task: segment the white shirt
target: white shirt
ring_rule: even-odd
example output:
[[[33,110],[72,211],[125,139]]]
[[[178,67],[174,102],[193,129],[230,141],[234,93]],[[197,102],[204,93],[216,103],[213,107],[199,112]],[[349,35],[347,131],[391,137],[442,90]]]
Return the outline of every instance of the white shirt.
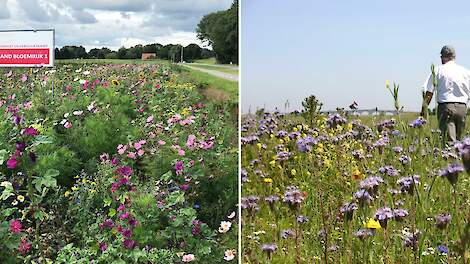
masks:
[[[448,103],[452,102],[461,103],[467,103],[470,95],[470,71],[463,67],[457,64],[453,60],[446,63],[435,68],[435,73],[437,81],[437,86],[435,90],[432,80],[432,73],[426,81],[424,85],[426,91],[434,93],[436,89],[437,91],[436,99],[438,103]]]

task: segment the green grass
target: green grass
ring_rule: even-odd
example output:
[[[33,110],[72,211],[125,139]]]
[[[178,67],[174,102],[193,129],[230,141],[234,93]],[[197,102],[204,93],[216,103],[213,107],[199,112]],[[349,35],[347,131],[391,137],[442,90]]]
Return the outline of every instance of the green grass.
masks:
[[[216,64],[216,60],[215,57],[210,57],[212,58],[203,59],[195,60],[194,63],[210,64]]]
[[[239,74],[239,70],[238,69],[234,69],[230,68],[217,66],[205,65],[198,65],[190,64],[192,67],[205,69],[218,71],[221,72],[237,75]]]
[[[238,104],[238,82],[228,80],[210,75],[210,74],[187,68],[188,67],[181,67],[181,78],[188,78],[188,81],[196,83],[203,87],[207,92],[216,93],[216,91],[222,92],[224,96],[219,97],[219,99],[224,99],[224,97],[230,101],[231,103]]]

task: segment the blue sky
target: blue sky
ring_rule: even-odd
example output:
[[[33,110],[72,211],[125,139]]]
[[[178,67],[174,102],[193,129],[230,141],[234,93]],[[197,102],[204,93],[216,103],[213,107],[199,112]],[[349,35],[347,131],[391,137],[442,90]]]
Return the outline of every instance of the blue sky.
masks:
[[[439,52],[443,45],[448,44],[455,46],[457,57],[456,62],[470,69],[470,1],[367,1],[251,0],[242,2],[241,9],[241,105],[243,114],[264,107],[271,110],[277,107],[283,111],[287,100],[290,105],[290,110],[299,109],[303,98],[314,93],[324,104],[324,110],[346,107],[355,100],[362,109],[366,108],[393,109],[392,99],[385,87],[386,79],[400,83],[399,99],[406,111],[419,111],[421,103],[421,92],[422,86],[430,71],[430,63],[440,64]]]

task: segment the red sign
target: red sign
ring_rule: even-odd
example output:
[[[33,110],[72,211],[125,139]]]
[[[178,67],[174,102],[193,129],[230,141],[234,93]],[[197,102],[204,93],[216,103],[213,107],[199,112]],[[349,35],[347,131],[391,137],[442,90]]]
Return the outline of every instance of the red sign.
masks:
[[[41,48],[35,48],[33,49],[0,49],[0,64],[13,64],[17,65],[26,64],[38,64],[36,65],[44,64],[46,65],[50,63],[50,50],[46,48],[47,49]]]

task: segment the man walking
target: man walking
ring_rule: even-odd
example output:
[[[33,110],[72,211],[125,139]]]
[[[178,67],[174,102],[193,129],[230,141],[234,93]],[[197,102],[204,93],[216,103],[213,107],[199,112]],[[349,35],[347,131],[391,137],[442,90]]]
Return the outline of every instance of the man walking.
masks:
[[[426,103],[425,106],[429,105],[432,99],[433,93],[437,93],[436,98],[438,105],[437,110],[437,114],[439,126],[442,136],[443,142],[454,142],[461,139],[465,128],[465,123],[467,108],[467,104],[470,94],[470,71],[455,63],[455,51],[453,47],[446,45],[441,50],[441,59],[442,65],[436,68],[434,77],[432,72],[424,85],[426,92],[424,99]],[[424,111],[427,111],[427,107],[423,108],[420,115],[424,115]],[[436,82],[432,82],[434,78]]]

